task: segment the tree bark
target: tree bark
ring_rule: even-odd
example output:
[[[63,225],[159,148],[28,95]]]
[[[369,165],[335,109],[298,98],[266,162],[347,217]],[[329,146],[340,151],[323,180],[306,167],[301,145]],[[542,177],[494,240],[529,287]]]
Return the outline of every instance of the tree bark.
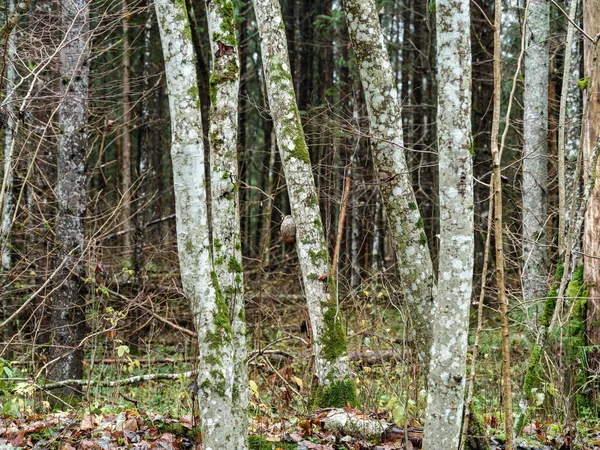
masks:
[[[471,143],[471,57],[469,1],[438,0],[436,4],[438,80],[439,88],[437,122],[438,134],[440,219],[440,240],[438,286],[432,323],[433,327],[431,357],[427,387],[428,399],[425,420],[426,425],[423,446],[428,449],[451,449],[459,446],[466,375],[466,357],[468,340],[469,316],[472,292],[474,238],[473,193]]]
[[[401,111],[395,80],[386,50],[374,0],[345,0],[345,6],[348,29],[358,64],[369,114],[374,166],[377,176],[387,219],[398,261],[402,289],[407,303],[411,310],[412,333],[410,338],[414,340],[421,359],[427,368],[431,338],[431,313],[435,291],[435,282],[429,248],[408,172],[403,146]]]
[[[600,183],[595,182],[589,201],[585,219],[583,239],[584,269],[584,279],[588,286],[589,291],[588,302],[588,315],[589,345],[600,345],[600,281]],[[600,61],[598,57],[598,44],[593,44],[586,39],[584,43],[584,75],[587,79],[587,117],[583,117],[585,129],[583,147],[585,184],[588,184],[588,174],[598,174],[598,164],[594,170],[589,167],[593,159],[592,154],[598,139],[598,132],[600,121]],[[584,5],[584,29],[589,36],[596,36],[600,30],[600,0],[585,0]],[[589,364],[595,369],[600,368],[600,352],[596,351],[592,353],[593,360]]]
[[[57,360],[49,366],[48,378],[54,382],[83,377],[83,349],[80,345],[84,335],[85,324],[84,301],[85,289],[82,279],[85,272],[82,262],[85,240],[85,218],[87,197],[86,186],[86,157],[88,138],[87,123],[88,119],[89,69],[89,3],[85,0],[62,0],[62,27],[66,43],[60,53],[61,100],[58,112],[58,126],[60,131],[57,156],[57,186],[56,190],[57,208],[56,228],[57,264],[67,261],[57,278],[61,280],[51,301],[51,360]],[[79,396],[79,392],[67,386],[61,390],[66,397]]]
[[[523,152],[523,183],[522,188],[523,210],[522,219],[523,259],[522,282],[523,298],[526,303],[544,299],[547,291],[546,284],[546,225],[547,219],[546,196],[548,169],[547,171],[548,99],[548,71],[549,61],[548,44],[549,22],[549,6],[547,0],[529,0],[529,16],[526,26],[526,50],[524,64],[525,83],[523,96],[524,108],[523,137],[524,141]]]
[[[173,2],[169,0],[156,0],[155,4],[165,63],[171,122],[171,152],[177,216],[177,236],[181,278],[184,291],[191,304],[198,337],[199,356],[198,395],[204,449],[236,448],[234,435],[247,430],[232,428],[233,414],[233,394],[234,362],[233,353],[234,333],[227,304],[216,273],[213,269],[210,249],[202,124],[194,54],[187,11],[183,2]]]
[[[247,360],[245,317],[239,205],[239,180],[237,150],[237,141],[239,78],[238,45],[235,31],[234,0],[220,0],[207,3],[207,13],[211,53],[213,57],[213,71],[210,78],[210,96],[211,100],[209,138],[211,161],[212,226],[213,240],[213,263],[218,283],[228,309],[233,334],[232,341],[234,376],[232,390],[232,402],[233,428],[231,448],[246,449],[248,445],[247,440],[248,377],[246,364]]]
[[[132,211],[131,206],[132,201],[131,182],[131,139],[130,126],[131,116],[130,93],[130,46],[128,37],[129,23],[129,13],[127,0],[122,0],[122,9],[123,57],[122,64],[123,68],[122,73],[123,95],[123,122],[121,130],[122,143],[121,162],[122,228],[125,232],[123,236],[123,242],[126,258],[130,258],[132,221],[131,216]]]
[[[261,51],[271,115],[274,121],[277,140],[287,184],[292,215],[297,229],[297,248],[313,334],[313,351],[318,388],[313,402],[318,406],[343,406],[347,403],[356,404],[356,390],[350,375],[346,338],[335,290],[335,279],[329,276],[329,254],[319,210],[319,201],[314,182],[309,152],[306,143],[293,88],[285,31],[278,0],[254,0],[254,7],[261,40]]]

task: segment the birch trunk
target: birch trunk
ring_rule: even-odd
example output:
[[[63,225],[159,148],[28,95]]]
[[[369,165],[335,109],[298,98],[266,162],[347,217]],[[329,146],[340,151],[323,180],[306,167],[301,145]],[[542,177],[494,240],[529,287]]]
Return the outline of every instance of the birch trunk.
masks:
[[[314,398],[315,406],[343,406],[347,403],[356,403],[356,390],[350,375],[346,338],[335,293],[335,281],[332,276],[328,281],[330,268],[328,251],[319,209],[319,201],[314,182],[310,158],[296,103],[292,80],[284,25],[278,0],[254,0],[254,7],[260,35],[262,58],[268,98],[287,184],[292,215],[297,231],[297,248],[313,334],[313,351],[318,388]]]
[[[438,285],[434,314],[432,320],[433,334],[428,382],[428,399],[425,419],[426,423],[423,447],[429,450],[458,448],[460,437],[466,374],[466,357],[468,340],[469,316],[472,291],[474,239],[473,194],[471,143],[471,61],[469,0],[438,0],[436,4],[438,83],[439,90],[437,118],[439,165],[440,233]]]
[[[67,260],[57,279],[62,280],[56,290],[51,302],[51,322],[52,336],[51,359],[57,361],[49,367],[48,378],[53,381],[83,378],[83,349],[79,346],[84,335],[85,288],[83,284],[84,268],[81,262],[84,252],[86,200],[86,157],[88,137],[87,132],[89,81],[89,4],[87,0],[62,0],[62,28],[65,34],[65,45],[60,52],[61,101],[58,112],[58,127],[60,131],[57,155],[57,186],[56,190],[57,210],[56,227],[57,265]],[[66,387],[60,392],[66,396],[79,396],[79,392]]]
[[[207,201],[201,116],[194,54],[189,23],[185,3],[168,0],[156,0],[155,5],[164,56],[171,122],[171,152],[177,221],[178,252],[183,289],[191,305],[198,334],[199,356],[198,396],[202,430],[203,448],[215,450],[235,447],[235,433],[247,433],[244,429],[231,427],[233,417],[232,406],[234,370],[233,365],[233,330],[228,307],[216,273],[212,268],[209,238]]]
[[[245,338],[245,315],[243,289],[243,279],[238,188],[239,182],[237,151],[238,100],[239,90],[239,72],[238,47],[235,33],[234,0],[214,0],[207,4],[208,23],[211,51],[213,58],[213,71],[210,78],[210,96],[211,100],[209,137],[211,161],[211,176],[213,257],[214,271],[229,311],[233,334],[232,341],[234,372],[232,391],[232,407],[233,421],[232,426],[237,432],[232,436],[234,440],[230,448],[247,449],[247,419],[248,397],[247,353]]]
[[[402,289],[407,303],[411,309],[412,335],[423,363],[427,364],[431,339],[431,314],[435,292],[434,275],[427,240],[411,183],[403,149],[401,110],[395,80],[386,50],[374,0],[345,0],[346,17],[350,36],[357,60],[369,116],[374,163],[387,219],[398,261]]]
[[[15,110],[14,99],[4,106],[7,115],[6,126],[4,130],[3,165],[3,182],[6,192],[2,206],[2,216],[0,230],[0,250],[1,254],[0,279],[0,287],[4,287],[9,273],[12,268],[12,261],[11,232],[14,210],[12,193],[13,187],[12,150],[16,128],[13,118]],[[14,88],[17,74],[14,66],[16,53],[16,39],[17,31],[13,30],[8,36],[6,43],[6,73],[5,86],[6,92],[5,99],[7,99]],[[7,296],[2,307],[3,319],[10,317],[14,306],[14,298]],[[0,336],[7,342],[15,335],[16,328],[14,324],[10,323],[5,326]],[[8,0],[7,19],[14,11],[14,0]],[[13,357],[11,347],[8,347],[4,357],[9,360]]]
[[[524,301],[529,302],[545,298],[546,292],[546,234],[545,230],[547,217],[546,210],[548,112],[548,76],[549,56],[548,52],[549,8],[547,0],[529,0],[529,16],[525,31],[526,41],[526,50],[524,63],[525,83],[523,96],[524,106],[524,116],[523,131],[524,137],[523,160],[523,184],[522,188],[523,206],[522,224],[523,254],[522,288]]]
[[[571,209],[573,198],[581,194],[581,185],[577,180],[577,163],[581,142],[581,126],[583,107],[583,98],[582,91],[578,83],[581,77],[582,49],[582,38],[579,32],[575,31],[574,27],[569,22],[567,30],[572,30],[571,42],[568,36],[566,45],[571,45],[571,67],[568,73],[568,86],[564,129],[565,185],[566,201],[565,222],[567,230],[571,230],[573,222],[577,219]],[[581,233],[577,232],[574,236],[572,249],[574,252],[572,256],[570,273],[574,272],[575,268],[580,264],[579,259],[582,244],[581,239]],[[569,13],[577,23],[581,23],[581,0],[570,0],[575,2],[575,10]]]
[[[12,194],[13,184],[12,159],[11,151],[13,144],[15,125],[13,118],[15,113],[14,103],[14,99],[3,106],[6,112],[7,119],[4,134],[3,163],[3,181],[4,187],[6,193],[2,205],[2,219],[0,232],[1,260],[2,268],[0,278],[0,284],[3,284],[4,278],[8,273],[12,266],[12,261],[11,248],[9,244],[10,232],[12,224],[13,204]],[[6,47],[6,87],[7,97],[14,87],[16,79],[16,72],[14,64],[16,53],[16,31],[13,30],[8,36]],[[11,15],[14,9],[14,0],[9,0],[7,16]]]

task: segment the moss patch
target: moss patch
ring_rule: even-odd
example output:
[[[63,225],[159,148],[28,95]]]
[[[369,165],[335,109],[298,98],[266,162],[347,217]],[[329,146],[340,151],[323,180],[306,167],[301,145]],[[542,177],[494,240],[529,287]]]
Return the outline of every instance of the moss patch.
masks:
[[[355,383],[349,379],[342,381],[330,382],[328,386],[319,386],[316,390],[315,394],[313,398],[312,405],[315,408],[335,407],[339,408],[344,407],[348,404],[355,407],[359,405]]]
[[[474,409],[473,403],[471,403],[469,409],[469,421],[465,446],[465,450],[489,450],[490,446],[486,431],[486,423],[484,417]]]
[[[324,308],[322,338],[321,336],[322,352],[324,358],[331,362],[344,355],[347,353],[347,344],[345,331],[338,313],[336,304],[331,300]]]
[[[297,450],[298,446],[295,444],[280,442],[272,442],[268,441],[261,436],[255,436],[249,436],[248,442],[249,450],[272,450],[276,449],[291,450]]]

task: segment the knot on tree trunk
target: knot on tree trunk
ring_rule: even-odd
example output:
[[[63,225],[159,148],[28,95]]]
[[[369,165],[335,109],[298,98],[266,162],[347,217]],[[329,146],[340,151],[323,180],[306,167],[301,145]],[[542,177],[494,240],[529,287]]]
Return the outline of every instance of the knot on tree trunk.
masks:
[[[280,229],[283,242],[287,245],[293,245],[296,241],[296,225],[291,215],[286,215],[283,219]]]

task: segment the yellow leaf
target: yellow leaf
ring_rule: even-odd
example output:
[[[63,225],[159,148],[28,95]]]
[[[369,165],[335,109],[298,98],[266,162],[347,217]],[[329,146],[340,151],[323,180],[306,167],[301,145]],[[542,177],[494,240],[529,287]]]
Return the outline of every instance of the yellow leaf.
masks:
[[[303,383],[301,379],[295,376],[293,376],[293,378],[296,384],[302,389],[303,387]]]
[[[259,398],[258,387],[255,381],[253,380],[249,380],[249,388],[255,397]]]

